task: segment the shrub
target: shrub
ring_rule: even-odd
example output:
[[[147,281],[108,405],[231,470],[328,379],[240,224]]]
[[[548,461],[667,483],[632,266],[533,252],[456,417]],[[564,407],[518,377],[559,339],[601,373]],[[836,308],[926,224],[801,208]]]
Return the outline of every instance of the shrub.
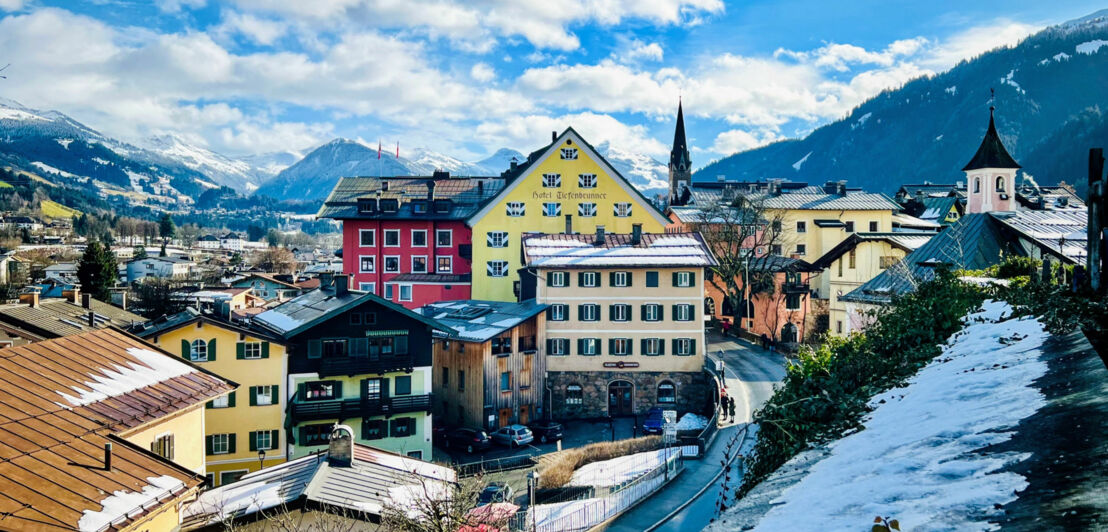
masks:
[[[539,470],[539,488],[545,489],[563,487],[571,478],[575,470],[587,464],[611,459],[632,454],[660,449],[662,445],[662,440],[660,436],[649,436],[612,442],[603,442],[593,443],[582,447],[566,450],[555,454],[542,465]]]

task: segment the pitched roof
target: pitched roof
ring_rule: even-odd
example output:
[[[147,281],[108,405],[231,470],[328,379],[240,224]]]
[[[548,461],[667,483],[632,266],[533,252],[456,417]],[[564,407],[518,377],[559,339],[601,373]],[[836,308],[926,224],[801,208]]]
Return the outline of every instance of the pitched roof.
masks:
[[[605,234],[603,244],[595,244],[596,236],[591,234],[539,234],[525,235],[523,239],[524,264],[529,267],[554,268],[619,267],[650,266],[677,267],[686,266],[714,266],[718,263],[700,233],[683,233],[642,234],[640,242],[636,245],[631,244],[632,234]]]
[[[347,290],[343,295],[337,295],[333,286],[310,291],[287,301],[280,305],[255,316],[251,322],[288,339],[323,321],[342,314],[348,310],[368,302],[374,302],[386,308],[422,322],[434,328],[447,332],[451,332],[450,328],[434,320],[371,293],[353,290]]]
[[[698,205],[709,205],[723,201],[730,202],[741,196],[768,209],[801,210],[899,210],[901,206],[884,194],[848,191],[845,195],[825,192],[821,187],[805,187],[795,192],[782,188],[780,194],[772,194],[760,188],[755,191],[749,191],[736,188],[702,188],[698,185],[692,189],[693,202]]]
[[[785,272],[795,272],[816,271],[811,264],[801,259],[776,255],[766,255],[754,258],[750,262],[750,269],[753,271],[772,272],[776,273]]]
[[[34,307],[24,303],[0,305],[0,320],[52,337],[76,334],[94,329],[100,329],[112,326],[125,329],[135,323],[146,321],[146,318],[110,304],[90,298],[90,309],[63,299],[40,299],[38,305]],[[95,326],[89,327],[88,314],[91,310],[94,314]]]
[[[202,313],[191,307],[179,313],[169,316],[164,316],[142,323],[136,324],[130,331],[141,338],[150,338],[199,322],[226,329],[235,332],[277,343],[284,344],[284,339],[273,336],[265,332],[246,328],[211,315]]]
[[[679,105],[675,128],[673,144],[671,151],[669,165],[676,168],[677,167],[690,168],[691,162],[686,139],[682,105],[679,100]]]
[[[985,168],[992,168],[1017,169],[1021,167],[1011,156],[1004,146],[996,130],[993,114],[993,108],[990,106],[990,116],[988,128],[981,144],[971,160],[963,167],[962,171],[970,171]]]
[[[878,233],[854,233],[845,239],[811,264],[815,267],[821,269],[827,268],[840,257],[864,242],[886,242],[899,249],[909,252],[919,248],[937,234],[933,232],[888,232]]]
[[[181,494],[200,485],[202,477],[156,455],[116,437],[112,433],[134,428],[230,392],[235,385],[201,370],[191,364],[117,330],[101,330],[4,349],[0,367],[0,445],[0,478],[4,479],[0,502],[0,527],[6,530],[98,530],[121,526],[166,504],[175,504]],[[112,442],[112,470],[103,469],[104,445]]]
[[[892,223],[894,228],[906,228],[912,230],[936,232],[943,227],[941,224],[930,221],[923,220],[901,212],[902,213],[893,213],[892,218]]]
[[[237,284],[252,278],[257,278],[292,289],[299,288],[297,285],[280,280],[275,278],[273,274],[257,272],[253,272],[230,282],[233,284]]]
[[[938,197],[957,196],[965,191],[957,183],[947,184],[939,184],[926,182],[919,184],[905,184],[901,186],[897,193],[898,197],[902,195],[908,198],[915,198],[919,193],[926,197]]]
[[[342,177],[324,202],[316,216],[323,218],[346,219],[407,219],[430,220],[458,220],[468,218],[483,204],[502,190],[506,181],[498,177],[456,177],[435,179],[431,177]],[[382,212],[379,208],[372,213],[358,212],[358,198],[381,199],[397,199],[399,204],[397,212]],[[416,213],[414,204],[428,200],[429,186],[433,188],[434,200],[450,200],[450,208],[446,213],[438,212],[430,205],[426,205],[426,212]]]
[[[475,300],[461,300],[429,304],[416,311],[433,318],[456,331],[451,337],[466,341],[483,342],[516,326],[544,311],[550,305],[540,304],[533,299],[519,303]]]
[[[918,216],[920,219],[931,221],[937,220],[942,223],[952,209],[956,209],[959,204],[959,199],[955,197],[944,197],[938,198],[928,197],[923,199],[922,203],[924,208],[923,212]]]
[[[391,278],[390,282],[436,283],[439,284],[463,284],[470,283],[472,277],[470,273],[462,274],[448,274],[426,273],[410,273],[408,274],[400,274]]]

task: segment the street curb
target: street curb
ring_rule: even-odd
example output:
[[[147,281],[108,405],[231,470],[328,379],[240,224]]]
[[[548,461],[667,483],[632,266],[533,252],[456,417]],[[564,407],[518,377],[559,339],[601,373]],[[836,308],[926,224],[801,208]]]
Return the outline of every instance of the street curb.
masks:
[[[721,477],[725,469],[721,467],[720,471],[694,495],[660,520],[643,531],[646,532],[651,532],[663,525],[690,505],[708,490]],[[736,451],[726,465],[730,465],[741,454],[737,451],[741,449],[748,435],[749,422],[742,430],[742,436],[739,440],[737,446]]]

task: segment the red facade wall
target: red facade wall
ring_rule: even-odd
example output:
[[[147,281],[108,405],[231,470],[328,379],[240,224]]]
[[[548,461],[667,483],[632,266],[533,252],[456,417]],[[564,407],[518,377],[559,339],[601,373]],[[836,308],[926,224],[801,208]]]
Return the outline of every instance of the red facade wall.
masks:
[[[416,273],[432,273],[458,275],[471,273],[471,260],[460,257],[459,246],[471,244],[471,229],[460,221],[394,220],[343,220],[343,271],[351,276],[351,289],[364,289],[365,284],[371,284],[373,292],[382,297],[386,296],[385,284],[389,284],[396,276]],[[471,297],[470,283],[417,283],[405,282],[401,284],[411,286],[411,301],[401,300],[401,290],[398,284],[394,289],[390,300],[412,309],[434,302],[467,299]],[[437,246],[436,231],[450,231],[451,239],[449,246]],[[399,230],[399,241],[397,246],[386,246],[386,233],[393,230]],[[426,232],[426,246],[414,246],[413,230]],[[414,271],[413,257],[426,257],[426,272]],[[362,257],[372,257],[373,272],[362,272]],[[373,233],[373,245],[362,246],[362,231]],[[386,265],[393,256],[397,259],[399,271],[386,271]],[[449,271],[439,269],[439,259],[449,259]]]

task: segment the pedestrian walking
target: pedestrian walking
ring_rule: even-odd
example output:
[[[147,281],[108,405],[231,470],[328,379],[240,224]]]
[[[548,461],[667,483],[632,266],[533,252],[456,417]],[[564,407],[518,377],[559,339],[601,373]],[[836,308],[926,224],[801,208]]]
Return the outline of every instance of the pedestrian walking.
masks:
[[[767,349],[769,340],[768,336],[764,333],[762,333],[760,338],[761,340],[761,345],[763,349]]]
[[[735,422],[736,411],[735,402],[733,398],[729,398],[729,411],[731,422]]]

